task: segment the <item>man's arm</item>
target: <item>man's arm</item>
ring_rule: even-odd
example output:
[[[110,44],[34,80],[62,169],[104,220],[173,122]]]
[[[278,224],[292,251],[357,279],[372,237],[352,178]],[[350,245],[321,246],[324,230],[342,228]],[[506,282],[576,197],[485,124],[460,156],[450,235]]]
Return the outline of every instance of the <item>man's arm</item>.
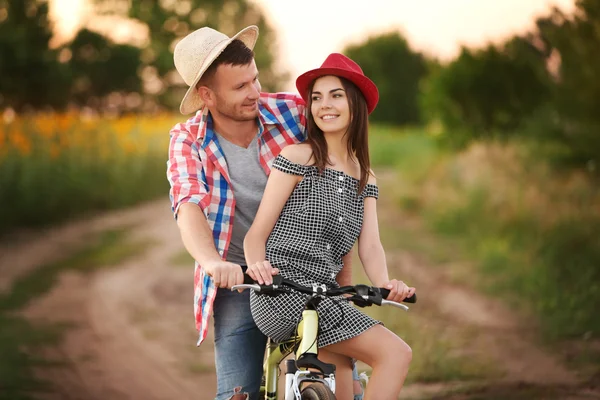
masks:
[[[206,218],[204,210],[208,207],[209,197],[206,184],[202,179],[203,166],[198,151],[194,136],[187,128],[185,124],[179,124],[170,131],[171,138],[169,149],[169,158],[167,172],[167,176],[171,186],[170,193],[173,209],[184,245],[189,253],[200,265],[207,275],[212,276],[217,287],[229,287],[243,282],[243,275],[239,265],[223,261],[218,253],[214,243],[212,231]]]
[[[190,203],[186,203],[179,206],[178,218],[177,222],[184,245],[189,254],[200,264],[207,274],[213,278],[216,286],[228,288],[232,286],[243,282],[243,277],[241,268],[239,265],[222,260],[214,245],[213,236],[203,211],[196,204]]]

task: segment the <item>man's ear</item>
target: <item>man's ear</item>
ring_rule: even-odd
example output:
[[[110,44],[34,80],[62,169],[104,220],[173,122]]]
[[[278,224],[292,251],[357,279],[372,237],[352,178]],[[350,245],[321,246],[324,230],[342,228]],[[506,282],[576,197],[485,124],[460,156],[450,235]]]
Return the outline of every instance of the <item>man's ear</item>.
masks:
[[[196,90],[197,90],[200,97],[204,103],[205,104],[210,107],[214,106],[215,100],[215,95],[213,91],[207,86],[199,85]]]

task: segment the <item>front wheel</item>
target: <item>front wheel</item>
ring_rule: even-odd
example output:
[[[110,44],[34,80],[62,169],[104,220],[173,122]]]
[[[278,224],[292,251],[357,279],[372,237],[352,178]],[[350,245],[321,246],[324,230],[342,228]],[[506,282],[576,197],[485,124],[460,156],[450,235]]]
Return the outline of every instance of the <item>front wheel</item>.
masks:
[[[311,383],[301,390],[301,400],[336,400],[336,397],[328,386],[321,382],[314,382],[316,383]]]

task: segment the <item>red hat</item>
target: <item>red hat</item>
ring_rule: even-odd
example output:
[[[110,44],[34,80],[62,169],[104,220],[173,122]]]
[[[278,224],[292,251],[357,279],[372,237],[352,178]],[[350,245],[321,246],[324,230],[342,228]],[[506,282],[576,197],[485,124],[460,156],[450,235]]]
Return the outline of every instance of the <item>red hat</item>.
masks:
[[[359,65],[349,58],[339,53],[332,53],[326,59],[320,68],[311,70],[299,76],[296,81],[296,86],[303,99],[308,103],[308,88],[313,81],[318,78],[323,76],[330,75],[346,78],[357,86],[362,93],[366,100],[369,115],[374,110],[378,102],[379,96],[377,87],[369,78],[365,76]]]

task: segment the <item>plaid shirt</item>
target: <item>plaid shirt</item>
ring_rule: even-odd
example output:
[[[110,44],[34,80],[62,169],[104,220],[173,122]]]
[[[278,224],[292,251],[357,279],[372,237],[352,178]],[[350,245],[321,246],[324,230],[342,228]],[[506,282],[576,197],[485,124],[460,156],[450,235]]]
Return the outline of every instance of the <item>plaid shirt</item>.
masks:
[[[231,238],[235,207],[235,198],[232,189],[225,158],[213,129],[212,119],[206,107],[198,111],[195,116],[184,123],[177,124],[170,132],[169,160],[167,164],[167,176],[171,186],[170,195],[173,211],[176,218],[180,205],[186,203],[195,203],[203,210],[213,234],[215,246],[222,259],[226,258]],[[302,142],[305,138],[306,119],[304,113],[305,103],[298,95],[280,93],[272,94],[262,93],[259,102],[258,126],[259,130],[259,151],[260,163],[268,176],[274,159],[286,145]],[[199,335],[198,346],[206,338],[209,319],[212,312],[216,291],[213,279],[204,273],[204,269],[196,261],[194,273],[194,310],[196,325]]]

